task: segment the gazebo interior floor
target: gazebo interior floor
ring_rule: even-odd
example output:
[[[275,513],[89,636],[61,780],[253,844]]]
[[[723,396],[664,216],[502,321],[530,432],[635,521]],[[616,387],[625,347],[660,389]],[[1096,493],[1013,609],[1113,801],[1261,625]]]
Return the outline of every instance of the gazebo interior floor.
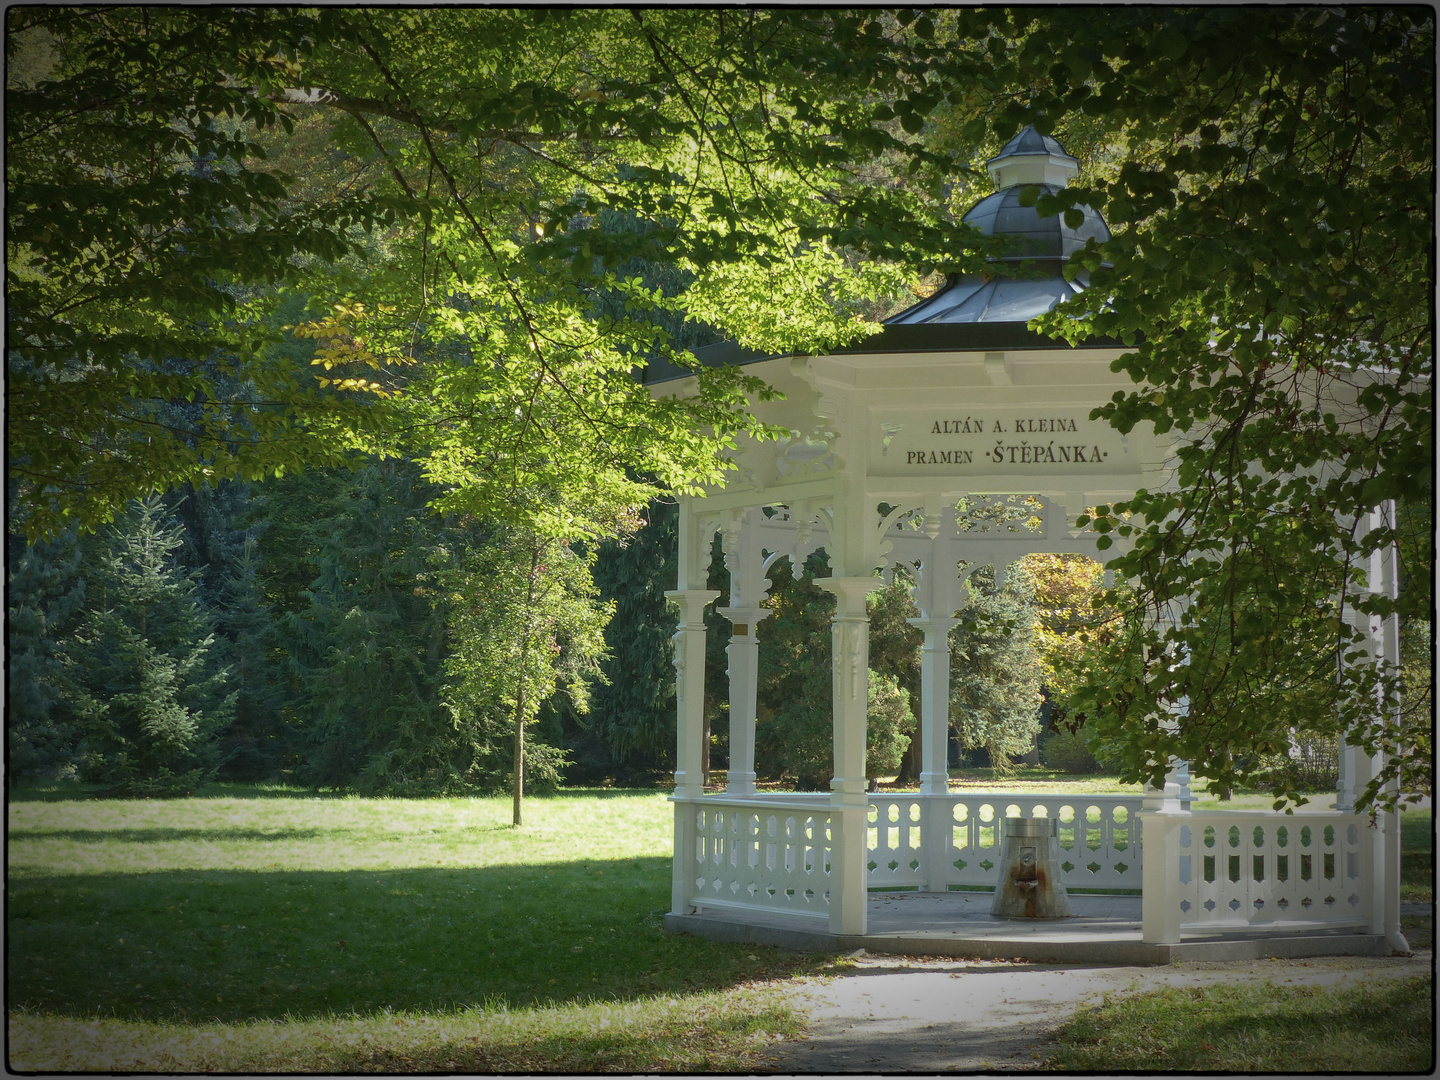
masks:
[[[1070,893],[1070,918],[1035,920],[991,916],[992,893],[952,891],[948,893],[870,892],[867,907],[866,935],[833,935],[823,919],[788,913],[712,908],[690,915],[666,915],[666,929],[712,939],[773,945],[806,951],[849,952],[864,948],[867,952],[1060,962],[1115,964],[1160,964],[1184,960],[1218,960],[1335,955],[1370,955],[1388,952],[1383,936],[1358,930],[1241,928],[1210,933],[1175,944],[1150,944],[1143,942],[1141,896]]]

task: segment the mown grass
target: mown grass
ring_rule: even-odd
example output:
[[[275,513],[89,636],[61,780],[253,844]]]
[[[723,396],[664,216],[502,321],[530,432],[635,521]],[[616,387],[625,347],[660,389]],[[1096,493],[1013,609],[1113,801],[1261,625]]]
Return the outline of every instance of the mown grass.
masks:
[[[742,988],[636,999],[626,1002],[589,1002],[516,1010],[481,1007],[451,1014],[397,1013],[380,1016],[303,1020],[252,1020],[237,1024],[187,1024],[101,1019],[79,1020],[23,1013],[10,1016],[9,1065],[15,1071],[110,1072],[313,1072],[328,1073],[731,1072],[764,1069],[770,1045],[801,1030],[793,1008],[771,988]]]
[[[375,1054],[375,1068],[402,1068],[401,1052],[432,1062],[471,1047],[464,1069],[580,1070],[617,1068],[711,1070],[741,1066],[760,1050],[755,1035],[795,1029],[778,996],[754,987],[767,980],[834,969],[832,959],[664,934],[661,919],[669,904],[673,813],[662,792],[570,791],[528,801],[526,828],[510,829],[508,799],[398,800],[324,797],[235,786],[182,801],[132,801],[12,797],[9,807],[7,992],[12,1016],[12,1052],[40,1041],[65,1054],[100,1030],[107,1045],[189,1046],[193,1068],[284,1068],[301,1044],[315,1044],[302,1067],[341,1071],[369,1068],[357,1054]],[[732,1014],[719,1006],[718,992],[751,986]],[[47,1064],[31,1056],[32,1068],[108,1068],[64,1057]]]
[[[1116,777],[1102,774],[1082,775],[1063,773],[1040,766],[1017,765],[1011,770],[998,772],[992,768],[951,768],[949,784],[952,791],[983,793],[990,792],[1051,792],[1073,794],[1142,794],[1141,785],[1121,783]],[[917,783],[902,787],[881,781],[881,793],[919,790]]]
[[[1249,983],[1166,989],[1125,997],[1106,996],[1100,1005],[1083,1009],[1055,1035],[1056,1047],[1045,1067],[1056,1070],[1114,1072],[1143,1071],[1269,1073],[1359,1072],[1389,1074],[1430,1072],[1434,1063],[1432,978],[1423,977],[1337,988]]]
[[[1400,813],[1401,835],[1401,879],[1400,900],[1406,903],[1434,903],[1435,872],[1434,859],[1434,832],[1433,811],[1429,809],[1406,809]]]

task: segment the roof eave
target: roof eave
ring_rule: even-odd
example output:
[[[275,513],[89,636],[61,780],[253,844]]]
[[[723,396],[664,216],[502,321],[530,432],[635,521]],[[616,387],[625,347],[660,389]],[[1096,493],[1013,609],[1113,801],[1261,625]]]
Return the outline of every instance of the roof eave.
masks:
[[[1106,337],[1090,338],[1078,345],[1037,333],[1022,322],[993,322],[989,323],[953,323],[885,325],[881,331],[854,345],[833,350],[828,355],[850,355],[900,353],[1003,351],[1013,349],[1043,350],[1108,349],[1127,348],[1122,341]],[[802,354],[790,353],[766,353],[744,348],[734,341],[728,341],[692,350],[698,361],[706,367],[740,366]],[[686,378],[694,373],[660,359],[643,370],[641,381],[648,385]]]

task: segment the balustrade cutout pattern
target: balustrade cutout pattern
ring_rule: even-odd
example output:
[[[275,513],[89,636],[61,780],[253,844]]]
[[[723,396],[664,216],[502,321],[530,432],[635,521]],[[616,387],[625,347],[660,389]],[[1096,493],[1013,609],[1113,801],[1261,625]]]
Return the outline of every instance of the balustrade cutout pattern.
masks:
[[[913,796],[873,797],[868,812],[868,888],[947,890],[951,885],[994,887],[998,880],[1005,817],[1055,815],[1059,821],[1063,882],[1067,888],[1140,888],[1139,796],[959,795],[934,800]],[[710,796],[689,811],[697,815],[692,902],[698,907],[742,907],[827,917],[831,834],[827,795],[804,794],[765,799]],[[932,861],[926,849],[927,811],[938,829],[938,880],[931,885]]]
[[[894,797],[871,800],[867,816],[867,887],[872,888],[901,887],[923,888],[927,877],[922,839],[923,801],[917,798]]]
[[[1027,816],[1057,818],[1063,883],[1067,888],[1134,889],[1141,888],[1141,850],[1138,814],[1143,802],[1142,796],[1088,796],[1033,794],[1018,795],[954,794],[939,800],[948,809],[940,827],[949,826],[941,855],[940,880],[930,885],[923,840],[927,799],[916,796],[873,796],[868,817],[869,887],[912,887],[943,891],[951,885],[993,887],[997,884],[1004,833],[1003,818]]]
[[[1178,885],[1172,902],[1180,904],[1182,929],[1200,929],[1254,926],[1280,922],[1340,926],[1369,924],[1374,831],[1361,826],[1351,814],[1313,812],[1285,817],[1239,812],[1201,813],[1178,826]]]
[[[696,813],[697,834],[693,902],[697,907],[741,907],[828,918],[828,906],[831,841],[829,810],[788,801],[765,802],[751,798],[730,799],[708,798],[702,806],[691,805],[689,812]]]
[[[1181,928],[1189,933],[1270,925],[1349,927],[1370,923],[1375,834],[1350,814],[1318,812],[1281,816],[1263,812],[1196,812],[1173,821],[1176,861],[1170,901],[1179,905]],[[957,794],[939,798],[905,795],[873,797],[868,812],[868,888],[947,890],[951,885],[993,887],[998,883],[1006,817],[1057,818],[1063,883],[1067,888],[1141,889],[1140,796],[1001,795]],[[832,832],[828,795],[797,794],[771,798],[708,796],[701,802],[677,804],[677,812],[693,814],[696,826],[691,901],[698,909],[731,907],[828,918]],[[929,880],[938,855],[938,880]]]

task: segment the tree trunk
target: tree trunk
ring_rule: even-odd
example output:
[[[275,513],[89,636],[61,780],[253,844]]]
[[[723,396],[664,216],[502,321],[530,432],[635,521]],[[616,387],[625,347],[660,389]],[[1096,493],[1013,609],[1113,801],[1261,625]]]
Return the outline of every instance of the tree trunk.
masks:
[[[512,823],[515,828],[522,826],[522,806],[524,782],[524,730],[527,705],[527,665],[529,649],[534,632],[534,628],[530,621],[534,613],[536,576],[543,548],[536,546],[531,551],[532,558],[526,597],[526,619],[517,674],[519,681],[516,700],[514,746],[513,807]]]
[[[708,785],[710,778],[710,757],[711,723],[708,709],[704,717],[702,736],[701,761],[702,785]]]
[[[922,763],[921,757],[922,751],[919,725],[917,720],[916,729],[902,758],[897,783],[903,784],[918,783],[920,775]]]
[[[522,675],[522,682],[517,697],[517,706],[515,716],[513,799],[513,826],[519,828],[522,823],[524,728],[525,690]],[[522,660],[526,650],[522,647]]]

